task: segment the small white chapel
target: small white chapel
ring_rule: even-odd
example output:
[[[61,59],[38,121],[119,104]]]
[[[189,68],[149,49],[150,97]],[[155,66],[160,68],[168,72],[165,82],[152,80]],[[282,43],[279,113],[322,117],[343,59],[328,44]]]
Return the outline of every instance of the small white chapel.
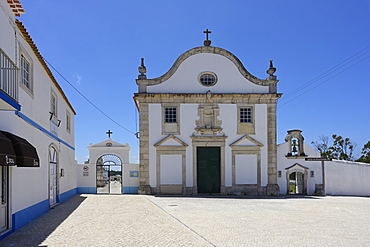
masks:
[[[130,152],[131,148],[128,143],[123,144],[113,141],[111,137],[112,132],[110,130],[107,132],[108,136],[106,140],[96,144],[91,143],[88,147],[89,153],[89,159],[83,164],[78,164],[77,168],[78,188],[78,193],[97,194],[138,194],[139,178],[139,164],[130,164]]]
[[[352,162],[321,160],[320,155],[313,148],[306,144],[300,130],[289,130],[284,144],[276,145],[277,121],[276,111],[277,101],[283,94],[277,92],[277,82],[276,69],[270,59],[266,79],[260,79],[252,75],[235,55],[225,49],[212,46],[208,36],[211,32],[206,29],[204,45],[189,50],[180,55],[169,70],[158,78],[149,79],[146,75],[146,68],[142,59],[137,82],[138,92],[134,94],[134,100],[139,112],[140,146],[139,194],[179,194],[186,195],[209,194],[237,195],[322,194],[370,195],[370,185],[365,183],[370,177],[370,164]]]

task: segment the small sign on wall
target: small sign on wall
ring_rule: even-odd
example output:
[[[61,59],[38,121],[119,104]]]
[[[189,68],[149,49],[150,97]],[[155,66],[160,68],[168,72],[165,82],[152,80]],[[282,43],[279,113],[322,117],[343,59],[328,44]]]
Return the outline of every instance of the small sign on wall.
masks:
[[[139,176],[139,172],[137,171],[130,171],[130,177],[138,177]]]
[[[87,171],[89,171],[89,167],[88,166],[84,166],[83,169],[83,176],[89,176],[89,172]]]

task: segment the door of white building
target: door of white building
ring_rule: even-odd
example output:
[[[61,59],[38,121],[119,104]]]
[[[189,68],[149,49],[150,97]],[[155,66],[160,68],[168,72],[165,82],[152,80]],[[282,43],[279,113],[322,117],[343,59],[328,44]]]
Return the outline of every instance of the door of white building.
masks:
[[[54,147],[50,147],[49,152],[49,205],[51,206],[55,205],[58,201],[58,173],[57,152],[55,148]]]
[[[8,211],[8,166],[0,166],[0,177],[1,187],[2,185],[0,192],[0,232],[1,232],[8,229],[9,224],[8,222],[9,218]]]

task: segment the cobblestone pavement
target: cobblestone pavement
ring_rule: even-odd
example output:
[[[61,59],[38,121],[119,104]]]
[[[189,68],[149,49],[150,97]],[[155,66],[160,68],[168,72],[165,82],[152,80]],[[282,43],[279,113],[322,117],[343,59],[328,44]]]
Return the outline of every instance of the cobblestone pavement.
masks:
[[[75,196],[66,202],[56,207],[6,238],[0,241],[0,246],[130,246],[370,246],[370,198],[364,197],[273,197],[269,198],[257,197],[199,197],[122,195],[92,195],[83,194]]]

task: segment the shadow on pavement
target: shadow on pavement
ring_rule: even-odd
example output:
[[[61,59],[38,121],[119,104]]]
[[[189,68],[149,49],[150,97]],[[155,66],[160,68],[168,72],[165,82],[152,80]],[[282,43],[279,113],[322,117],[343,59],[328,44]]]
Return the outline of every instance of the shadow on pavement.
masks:
[[[79,207],[79,206],[86,198],[85,196],[77,194],[63,203],[56,206],[23,227],[19,229],[2,240],[0,240],[0,247],[15,247],[22,246],[20,247],[33,246],[47,246],[45,245],[41,245],[44,240],[75,210]]]

